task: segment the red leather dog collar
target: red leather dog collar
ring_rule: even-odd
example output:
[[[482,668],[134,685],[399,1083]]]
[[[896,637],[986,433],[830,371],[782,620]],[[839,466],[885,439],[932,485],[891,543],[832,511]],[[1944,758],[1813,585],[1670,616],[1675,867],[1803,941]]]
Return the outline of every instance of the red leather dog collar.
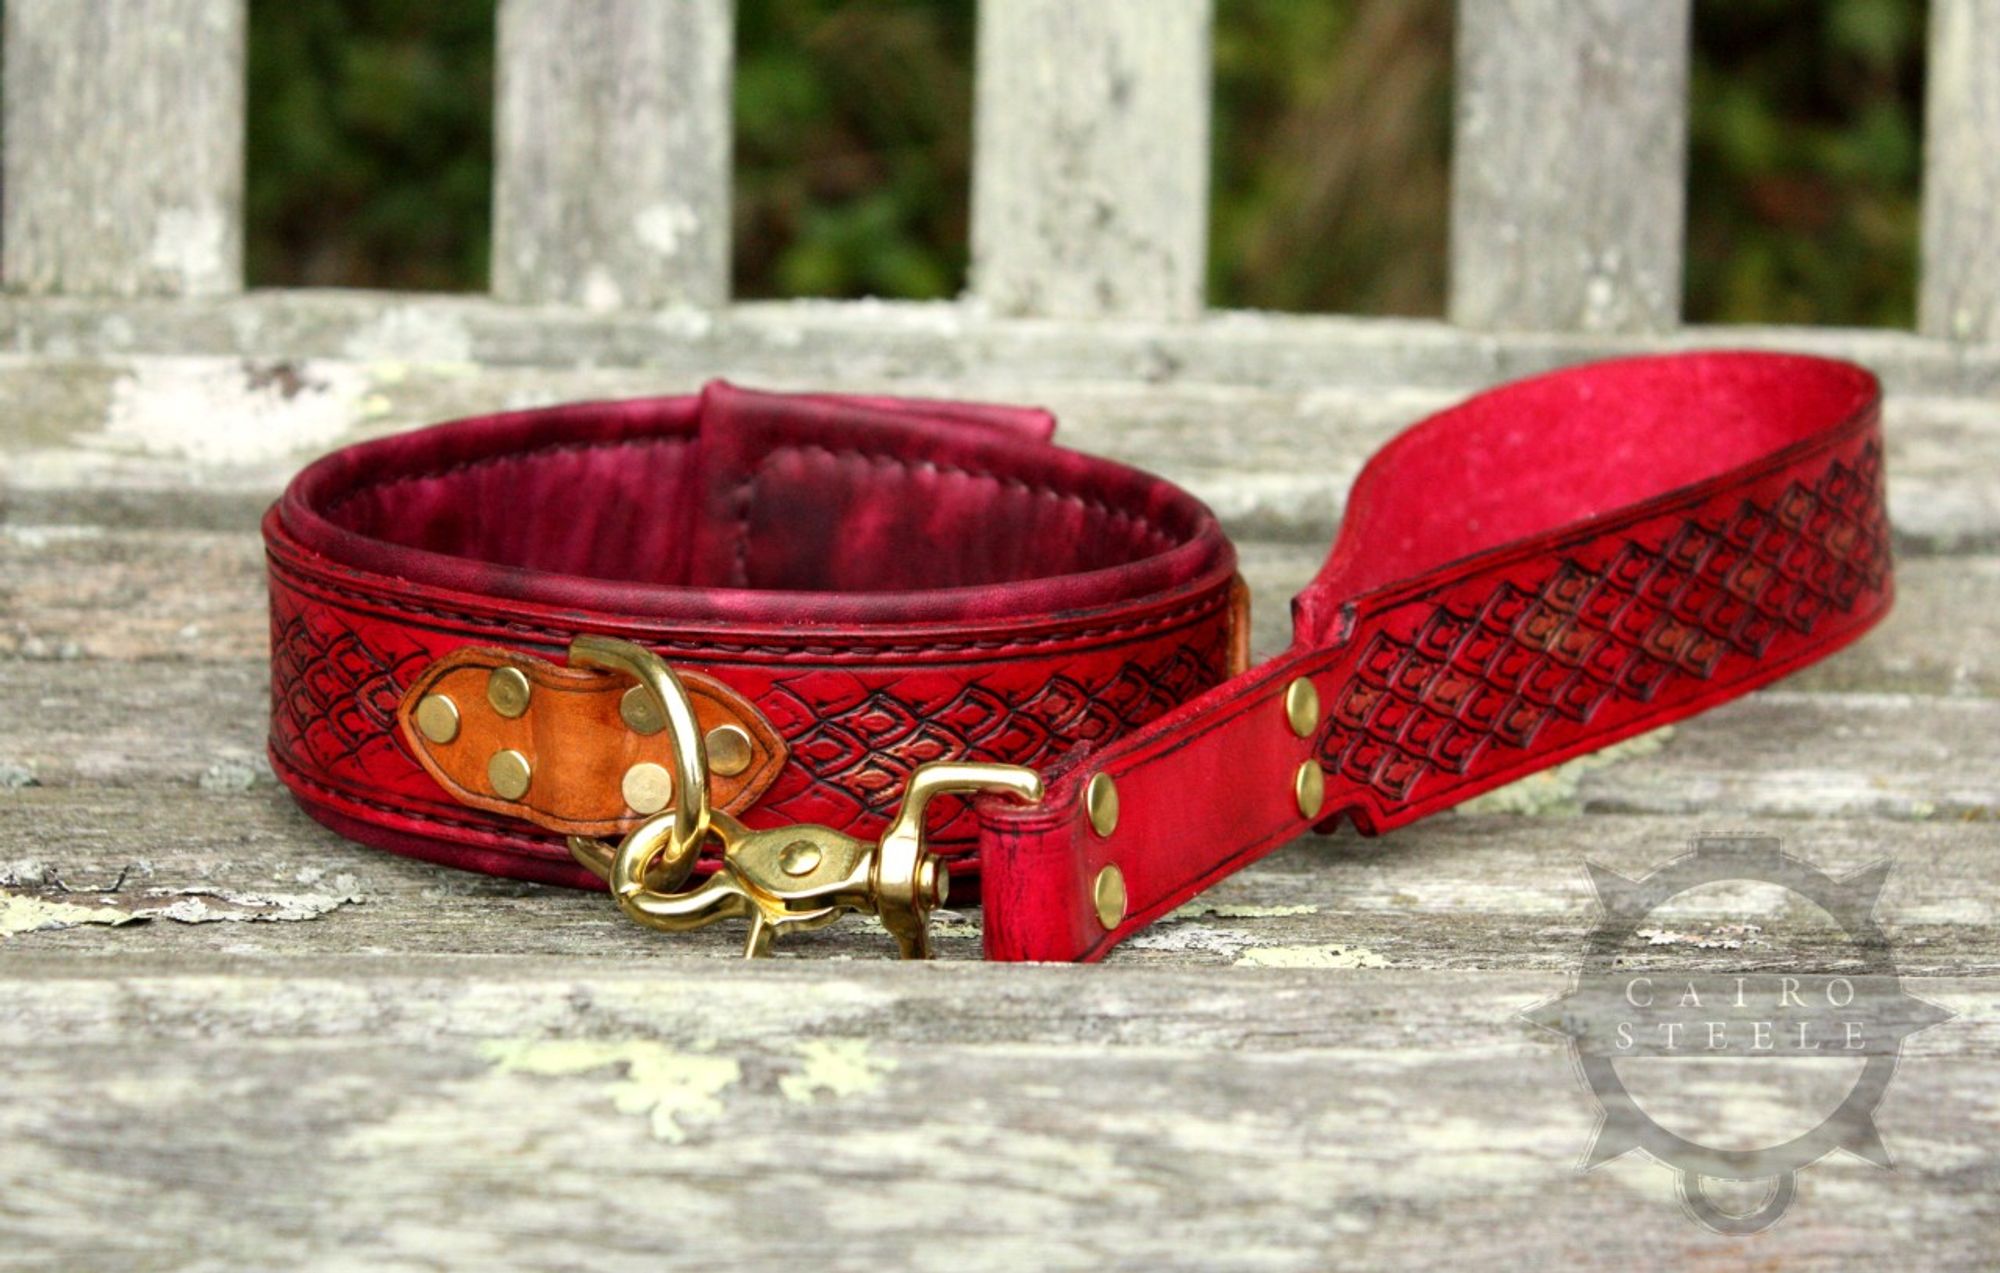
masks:
[[[742,915],[758,950],[773,931],[824,923],[844,908],[875,906],[910,954],[944,881],[981,883],[989,958],[1089,960],[1220,877],[1343,815],[1373,835],[1535,770],[1737,696],[1841,647],[1887,612],[1891,588],[1875,379],[1854,365],[1789,355],[1716,353],[1621,360],[1547,375],[1485,393],[1411,428],[1372,459],[1356,483],[1333,555],[1295,604],[1292,647],[1246,672],[1246,613],[1232,549],[1207,508],[1163,480],[1052,445],[1053,420],[1040,411],[876,398],[764,394],[714,384],[698,397],[580,405],[458,422],[351,447],[306,468],[267,517],[273,625],[273,764],[312,816],[362,842],[473,869],[612,890],[634,918],[668,928]],[[1011,791],[967,804],[946,792]]]

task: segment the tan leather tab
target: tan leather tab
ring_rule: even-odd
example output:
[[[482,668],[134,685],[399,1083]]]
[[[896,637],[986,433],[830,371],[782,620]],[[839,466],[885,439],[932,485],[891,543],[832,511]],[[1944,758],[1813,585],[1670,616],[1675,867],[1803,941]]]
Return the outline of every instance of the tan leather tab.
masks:
[[[460,803],[516,817],[562,833],[601,836],[626,832],[647,816],[627,805],[623,783],[633,765],[652,764],[671,770],[669,732],[642,734],[626,723],[620,705],[633,680],[609,671],[559,665],[508,650],[475,646],[456,651],[428,667],[407,690],[397,712],[402,735],[424,768]],[[754,706],[728,686],[701,673],[676,669],[688,692],[704,734],[733,725],[750,739],[748,763],[735,773],[710,772],[711,804],[733,814],[747,808],[770,786],[786,759],[786,746]],[[496,755],[511,750],[526,762],[527,788],[512,800],[496,792],[491,765]],[[518,670],[527,684],[525,709],[510,718],[488,696],[496,673]],[[519,710],[518,681],[511,696],[504,686],[497,696],[503,705]],[[450,707],[422,705],[433,696],[449,700]],[[519,772],[519,764],[509,757],[501,766]],[[455,716],[455,733],[439,726]]]
[[[1228,674],[1231,678],[1245,674],[1251,663],[1251,591],[1240,572],[1231,577],[1229,595],[1230,614],[1228,640]]]

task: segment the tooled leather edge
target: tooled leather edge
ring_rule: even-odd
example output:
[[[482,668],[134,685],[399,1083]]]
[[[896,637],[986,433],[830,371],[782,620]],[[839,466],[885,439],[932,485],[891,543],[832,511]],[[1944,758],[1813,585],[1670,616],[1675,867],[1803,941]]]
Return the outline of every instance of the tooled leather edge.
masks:
[[[615,673],[552,663],[519,651],[497,647],[475,646],[456,650],[426,667],[407,688],[395,712],[400,736],[418,763],[446,793],[461,804],[525,821],[561,833],[599,836],[621,834],[643,822],[645,816],[629,811],[616,817],[571,817],[528,803],[528,798],[510,800],[464,785],[440,764],[435,751],[442,746],[426,737],[417,721],[418,706],[444,678],[466,669],[491,670],[506,666],[519,668],[533,684],[570,690],[600,690],[607,695],[621,696],[631,683]],[[711,795],[716,807],[737,814],[754,805],[776,780],[788,757],[788,746],[758,709],[730,686],[705,673],[677,667],[676,671],[706,729],[724,723],[740,726],[751,739],[751,762],[739,775],[710,775]],[[669,744],[666,732],[651,736],[659,755],[646,757],[665,763]],[[622,798],[614,788],[603,797],[607,805],[623,807]],[[476,710],[491,711],[483,700]]]
[[[1252,666],[1252,599],[1249,586],[1239,571],[1232,575],[1229,586],[1229,618],[1227,675],[1230,679],[1243,675]]]

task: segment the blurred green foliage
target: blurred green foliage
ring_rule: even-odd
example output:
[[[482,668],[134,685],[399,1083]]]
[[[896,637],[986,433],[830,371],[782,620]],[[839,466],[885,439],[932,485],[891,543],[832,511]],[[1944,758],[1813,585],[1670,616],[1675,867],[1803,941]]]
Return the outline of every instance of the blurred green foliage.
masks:
[[[458,289],[482,288],[486,280],[492,160],[493,0],[428,0],[420,6],[392,0],[250,0],[246,269],[253,284]]]
[[[1688,316],[1698,320],[1907,325],[1913,310],[1924,0],[1697,0],[1690,157]],[[1388,314],[1441,313],[1445,283],[1453,29],[1451,0],[1218,0],[1210,300],[1218,306]],[[739,0],[736,100],[735,285],[741,296],[950,296],[965,284],[975,0]],[[250,275],[255,283],[473,289],[484,286],[490,209],[493,0],[251,0]]]
[[[1209,300],[1216,306],[1384,314],[1442,313],[1446,270],[1453,0],[1360,0],[1302,4],[1292,0],[1219,0],[1217,28]]]
[[[944,297],[961,291],[965,276],[971,136],[974,0],[874,0],[865,4],[828,0],[738,0],[738,61],[736,87],[735,287],[738,295]]]
[[[1828,0],[1804,6],[1792,0],[1697,0],[1690,139],[1687,314],[1693,320],[1909,326],[1914,322],[1925,4],[1920,0]]]

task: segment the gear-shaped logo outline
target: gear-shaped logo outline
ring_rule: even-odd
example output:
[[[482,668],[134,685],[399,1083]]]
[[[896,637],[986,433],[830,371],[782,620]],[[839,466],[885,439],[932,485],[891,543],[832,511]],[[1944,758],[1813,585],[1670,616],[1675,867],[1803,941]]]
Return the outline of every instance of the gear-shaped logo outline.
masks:
[[[1752,1234],[1776,1224],[1794,1199],[1798,1172],[1840,1149],[1888,1170],[1894,1164],[1873,1118],[1900,1061],[1903,1039],[1955,1015],[1903,989],[1891,946],[1873,914],[1893,864],[1885,858],[1839,879],[1784,851],[1775,836],[1697,835],[1692,850],[1634,880],[1592,861],[1584,864],[1602,916],[1591,934],[1584,968],[1574,975],[1572,989],[1521,1012],[1526,1021],[1564,1036],[1583,1084],[1599,1105],[1598,1124],[1578,1170],[1588,1171],[1637,1148],[1675,1171],[1682,1205],[1694,1220],[1715,1232],[1730,1235]],[[1894,1049],[1872,1052],[1838,1107],[1815,1127],[1783,1143],[1746,1150],[1721,1150],[1689,1140],[1660,1125],[1631,1097],[1613,1058],[1584,1048],[1589,1032],[1566,1008],[1598,982],[1600,986],[1618,979],[1617,958],[1650,914],[1672,898],[1707,884],[1753,882],[1775,885],[1808,900],[1832,918],[1858,953],[1860,979],[1895,986],[1894,997],[1906,1001],[1884,1026]],[[1705,1179],[1774,1180],[1763,1204],[1747,1214],[1720,1209],[1702,1190]]]

